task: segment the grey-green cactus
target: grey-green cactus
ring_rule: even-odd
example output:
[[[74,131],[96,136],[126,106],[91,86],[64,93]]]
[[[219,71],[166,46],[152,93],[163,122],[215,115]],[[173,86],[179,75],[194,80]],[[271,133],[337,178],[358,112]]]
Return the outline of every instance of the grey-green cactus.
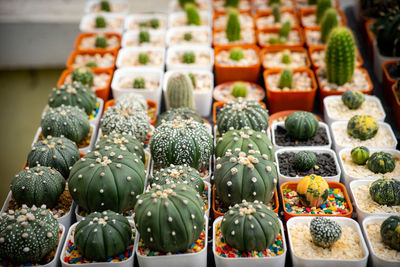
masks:
[[[187,24],[190,25],[194,25],[198,26],[201,25],[201,20],[200,15],[195,4],[193,4],[189,3],[185,5],[185,9],[187,20]]]
[[[342,229],[340,225],[336,222],[331,219],[322,217],[315,217],[311,220],[310,227],[310,232],[312,239],[313,243],[323,248],[328,248],[340,238],[342,233]]]
[[[233,42],[238,41],[241,39],[241,26],[240,24],[238,11],[235,9],[230,9],[228,15],[228,19],[226,29],[226,36],[229,42]]]
[[[167,83],[166,98],[167,109],[186,107],[187,108],[195,109],[195,105],[193,92],[194,90],[192,82],[188,75],[180,72],[176,72],[170,76]]]
[[[332,5],[331,0],[319,0],[317,1],[316,16],[316,23],[319,24],[321,23],[323,17],[325,12],[330,8],[332,7]]]
[[[279,86],[280,89],[288,88],[291,89],[292,87],[292,78],[293,74],[291,69],[284,69],[281,73],[280,77]]]
[[[330,8],[328,9],[327,9],[321,21],[321,41],[322,43],[326,43],[328,39],[329,35],[332,30],[333,29],[338,26],[338,13],[335,8]]]

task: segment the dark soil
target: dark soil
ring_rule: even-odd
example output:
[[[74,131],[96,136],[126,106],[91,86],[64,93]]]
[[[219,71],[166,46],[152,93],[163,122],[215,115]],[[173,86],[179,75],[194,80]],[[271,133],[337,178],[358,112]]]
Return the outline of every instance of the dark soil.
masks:
[[[305,140],[296,140],[296,139],[289,136],[286,131],[284,127],[280,126],[276,126],[278,127],[275,130],[275,139],[276,145],[283,146],[319,146],[328,145],[329,143],[328,136],[326,132],[326,128],[322,127],[319,127],[315,135],[309,139]]]

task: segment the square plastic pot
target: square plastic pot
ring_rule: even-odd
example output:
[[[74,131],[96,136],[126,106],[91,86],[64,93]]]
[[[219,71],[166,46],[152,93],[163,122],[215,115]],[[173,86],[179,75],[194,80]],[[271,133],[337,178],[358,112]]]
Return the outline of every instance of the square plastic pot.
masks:
[[[137,30],[141,29],[140,28],[139,26],[140,22],[144,21],[148,21],[152,19],[158,19],[159,21],[159,28],[156,29],[159,30],[167,30],[168,23],[167,20],[167,15],[164,13],[136,13],[126,16],[124,23],[124,31]]]
[[[196,1],[198,11],[203,11],[212,12],[213,10],[211,4],[211,0],[207,0],[203,1]],[[168,8],[169,14],[176,12],[182,12],[183,10],[180,6],[178,0],[173,0],[169,2]]]
[[[257,30],[257,41],[258,45],[262,48],[271,48],[273,47],[284,48],[303,47],[305,42],[304,35],[300,27],[296,26],[295,26],[290,29],[290,31],[296,31],[300,37],[300,41],[299,43],[289,44],[273,44],[265,43],[261,42],[260,34],[265,33],[274,33],[278,34],[279,33],[279,29],[275,28],[271,28],[259,30]]]
[[[259,30],[270,29],[274,28],[276,29],[280,29],[280,26],[262,27],[258,27],[257,22],[260,18],[270,16],[272,16],[272,10],[270,9],[266,10],[264,10],[258,11],[254,17],[255,25],[255,27]],[[282,14],[283,13],[290,13],[295,19],[295,24],[291,25],[293,27],[300,27],[300,23],[297,16],[296,12],[292,9],[281,8],[281,16]],[[285,1],[281,1],[281,5],[285,4],[283,2]]]
[[[166,94],[167,86],[169,78],[173,73],[180,72],[198,74],[204,74],[208,76],[210,78],[211,82],[211,87],[204,90],[198,91],[200,90],[194,90],[194,95],[195,105],[197,110],[200,114],[200,115],[204,117],[208,117],[209,116],[211,112],[212,98],[212,94],[214,86],[214,76],[212,72],[207,70],[195,70],[191,71],[185,70],[170,70],[165,73],[163,81],[163,85],[164,97],[166,103]]]
[[[303,28],[308,28],[313,27],[320,28],[320,26],[318,25],[308,26],[304,24],[303,20],[305,16],[316,13],[316,7],[312,7],[314,8],[305,8],[300,10],[299,14],[300,20],[301,25],[302,23]],[[347,20],[345,15],[343,11],[340,9],[336,8],[336,10],[341,19],[341,21],[340,26],[344,26],[347,24]]]
[[[184,17],[186,21],[186,13],[182,11],[183,12],[177,12],[171,13],[168,17],[168,27],[169,29],[177,27],[191,26],[187,24],[179,25],[175,25],[174,21],[175,21],[179,18],[180,18]],[[212,17],[211,13],[210,13],[206,11],[201,11],[199,12],[201,24],[197,26],[205,26],[210,28],[211,27]]]
[[[215,35],[220,32],[225,32],[225,30],[214,30],[213,33],[213,41],[212,43],[214,48],[226,48],[241,47],[252,46],[256,46],[257,44],[256,30],[252,28],[247,28],[249,29],[242,29],[242,31],[252,31],[251,35],[253,36],[253,41],[249,40],[242,40],[233,42],[223,43],[218,43],[216,40],[216,39]]]
[[[184,45],[180,46],[176,45],[177,46],[172,46],[167,49],[166,63],[166,67],[167,71],[174,70],[200,70],[213,71],[214,59],[214,53],[213,49],[207,46],[201,45],[192,45],[188,46]],[[200,65],[195,63],[191,64],[187,64],[183,63],[173,64],[171,61],[172,56],[176,53],[179,51],[188,52],[200,51],[208,54],[210,60],[209,64]]]
[[[273,69],[278,68],[280,69],[287,68],[287,66],[281,68],[279,67],[271,67],[265,64],[264,63],[264,57],[266,54],[283,52],[285,50],[289,50],[292,54],[293,52],[305,54],[305,59],[306,61],[303,67],[307,68],[311,68],[311,64],[307,50],[303,47],[294,47],[290,48],[276,47],[270,47],[268,48],[263,48],[261,51],[260,56],[260,60],[264,70],[269,69]],[[299,68],[300,67],[296,67],[294,68],[290,67],[288,68],[295,69]]]
[[[284,228],[282,223],[279,218],[280,229],[283,240],[283,253],[280,255],[269,257],[262,257],[258,258],[252,257],[243,257],[236,258],[222,257],[217,254],[216,249],[216,237],[215,233],[216,233],[217,224],[221,222],[222,216],[214,220],[213,227],[213,250],[215,265],[217,267],[241,267],[245,266],[252,267],[263,267],[267,266],[280,267],[285,267],[285,262],[287,250],[287,246],[284,233]]]
[[[384,76],[383,69],[383,63],[387,61],[399,61],[400,59],[400,57],[388,57],[381,54],[378,47],[377,42],[375,39],[373,46],[373,51],[374,57],[373,62],[374,68],[374,72],[380,83],[384,82],[383,81],[383,74]]]
[[[165,58],[165,48],[155,47],[123,47],[119,52],[118,56],[116,60],[116,67],[118,68],[135,67],[146,68],[150,68],[164,70]],[[159,65],[147,65],[149,64],[137,66],[131,65],[123,65],[122,61],[124,57],[132,57],[132,54],[137,52],[140,53],[144,52],[148,52],[151,51],[155,53],[161,53],[162,55],[162,63]]]
[[[106,33],[104,32],[111,33],[109,32],[118,33],[122,33],[123,31],[123,27],[124,23],[125,15],[109,13],[103,14],[98,14],[90,13],[92,14],[87,14],[83,16],[80,22],[79,27],[80,31],[83,32],[87,32]],[[108,27],[102,28],[96,28],[94,27],[92,28],[87,25],[90,21],[95,20],[97,16],[101,16],[105,18],[106,22],[112,20],[116,21],[120,21],[120,25],[117,26],[119,27],[113,28]]]
[[[98,52],[105,51],[111,51],[116,50],[117,52],[120,48],[121,39],[121,35],[117,33],[104,33],[103,35],[107,38],[116,37],[118,40],[118,46],[112,49],[104,48],[83,49],[80,48],[82,41],[85,38],[98,35],[98,33],[92,33],[94,32],[90,33],[80,33],[77,38],[74,45],[75,51],[94,51]]]
[[[102,70],[102,71],[115,68],[115,63],[117,59],[118,51],[114,50],[108,51],[98,51],[89,50],[85,51],[72,51],[66,63],[66,67],[69,69],[74,69],[78,67],[78,66],[75,66],[75,59],[77,55],[86,55],[84,54],[93,55],[98,55],[103,56],[106,54],[111,54],[114,58],[112,64],[108,66],[102,67],[91,67],[89,68],[93,71],[98,71]],[[79,66],[80,67],[82,67],[83,66]]]
[[[85,13],[88,14],[111,14],[109,13],[116,14],[127,15],[129,11],[130,5],[129,6],[129,1],[125,0],[115,0],[109,1],[111,6],[111,12],[106,12],[102,11],[98,12],[94,12],[93,9],[96,5],[100,5],[101,1],[99,0],[91,0],[86,2]],[[121,10],[112,10],[112,7],[113,3],[119,4],[122,6]]]
[[[149,29],[151,30],[148,30],[150,37],[150,42],[146,42],[142,44],[139,43],[139,36],[140,30],[132,30],[128,31],[123,34],[122,39],[121,46],[124,47],[165,47],[165,37],[166,31],[164,30],[155,30]],[[154,38],[160,38],[162,41],[162,43],[158,45],[155,45],[152,40],[154,40]]]
[[[210,27],[204,26],[185,26],[183,27],[177,27],[171,28],[167,31],[166,40],[166,46],[183,45],[202,45],[211,47],[212,45],[212,32]],[[206,33],[208,37],[200,42],[187,41],[183,41],[180,43],[172,43],[171,38],[172,40],[172,36],[183,35],[188,32],[195,36],[201,33]]]

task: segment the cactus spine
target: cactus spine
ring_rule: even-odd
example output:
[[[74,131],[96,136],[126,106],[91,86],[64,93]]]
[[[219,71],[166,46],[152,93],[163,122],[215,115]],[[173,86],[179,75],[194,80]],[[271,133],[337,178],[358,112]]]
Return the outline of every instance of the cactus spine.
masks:
[[[326,43],[329,35],[332,30],[333,29],[338,26],[338,18],[337,20],[338,15],[337,11],[333,8],[329,8],[325,13],[322,19],[321,24],[321,39],[322,43]]]
[[[166,95],[167,94],[166,100],[167,104],[167,109],[185,107],[195,109],[194,99],[193,92],[193,84],[191,80],[187,74],[177,72],[171,75],[168,80],[167,87]]]
[[[319,24],[320,24],[324,15],[325,11],[326,11],[333,6],[332,5],[331,0],[318,0],[317,4],[316,13],[316,23]]]
[[[279,83],[279,87],[280,89],[289,88],[289,90],[292,86],[292,70],[288,69],[284,69],[281,74]]]
[[[185,5],[185,10],[187,18],[187,24],[190,25],[194,25],[199,26],[201,23],[200,15],[199,14],[195,4],[193,4],[189,3]]]
[[[231,9],[229,12],[227,24],[226,29],[226,36],[229,42],[232,42],[237,41],[241,39],[241,28],[239,19],[239,15],[236,9]]]
[[[273,6],[272,4],[271,10],[272,8],[272,13],[274,18],[274,22],[277,23],[281,21],[281,19],[280,6],[278,4],[274,4]]]

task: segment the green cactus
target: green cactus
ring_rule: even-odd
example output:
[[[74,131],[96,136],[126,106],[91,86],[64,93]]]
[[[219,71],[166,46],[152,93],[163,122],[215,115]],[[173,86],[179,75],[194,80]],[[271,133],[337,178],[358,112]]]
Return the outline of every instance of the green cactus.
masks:
[[[321,42],[325,44],[327,42],[328,38],[329,35],[332,30],[333,29],[338,26],[338,13],[335,8],[330,8],[326,10],[321,21]]]
[[[192,33],[188,32],[184,33],[184,40],[187,41],[191,41],[193,38]]]
[[[192,73],[188,73],[188,75],[192,82],[194,89],[196,86],[196,76]]]
[[[375,119],[370,116],[366,115],[355,115],[348,121],[347,126],[347,131],[348,135],[361,140],[367,140],[372,138],[377,134],[379,127],[379,126]]]
[[[227,7],[238,8],[239,2],[239,0],[225,0],[225,7]]]
[[[237,82],[233,84],[232,91],[232,96],[236,98],[241,97],[245,98],[247,94],[247,85],[245,83],[241,82]]]
[[[194,52],[192,51],[186,51],[188,52],[184,52],[182,56],[182,62],[186,64],[191,64],[195,63],[196,57]]]
[[[332,5],[331,0],[319,0],[317,1],[316,16],[316,23],[319,24],[320,24],[325,13],[329,8],[332,8]]]
[[[282,63],[286,64],[290,64],[291,62],[291,57],[290,52],[284,52],[282,55]]]
[[[149,31],[145,30],[141,30],[139,33],[139,43],[141,44],[145,43],[149,43],[150,41],[150,35]]]
[[[98,35],[97,37],[96,35],[95,43],[95,47],[98,48],[106,48],[107,46],[107,39],[106,37],[102,35]]]
[[[281,0],[269,0],[269,4],[271,7],[274,3],[275,4],[281,5]]]
[[[184,8],[187,3],[194,4],[197,2],[194,0],[179,0],[179,3],[180,7],[184,9]]]
[[[92,86],[93,84],[94,78],[94,74],[92,70],[91,70],[87,67],[80,67],[75,69],[74,69],[71,74],[73,83],[74,82],[79,82],[87,86]]]
[[[319,123],[317,119],[313,113],[309,112],[302,111],[298,111],[291,114],[285,119],[285,128],[288,135],[296,139],[301,140],[305,140],[310,138],[315,135],[319,127]]]
[[[357,164],[360,165],[365,165],[368,160],[370,156],[370,153],[368,148],[364,146],[357,146],[352,149],[351,152],[352,161]]]
[[[138,89],[145,89],[146,84],[145,82],[145,78],[140,76],[134,79],[133,88]]]
[[[150,27],[154,29],[155,29],[159,28],[160,22],[159,24],[159,19],[155,18],[154,18],[150,20]]]
[[[235,61],[239,61],[244,58],[244,56],[243,49],[239,47],[235,47],[231,49],[230,48],[229,54],[230,52],[229,57],[230,59]]]
[[[166,99],[167,109],[184,107],[188,108],[195,109],[194,94],[194,90],[192,82],[188,75],[180,72],[176,72],[169,77],[167,84],[166,95]]]
[[[374,181],[370,184],[369,190],[369,194],[372,200],[380,205],[384,205],[389,207],[394,206],[400,205],[400,181],[392,178],[381,178]],[[393,158],[393,165],[395,161]],[[386,166],[380,166],[380,168],[384,167]]]
[[[381,238],[385,244],[394,250],[400,251],[400,216],[396,215],[391,215],[382,222],[380,230],[380,234]]]
[[[240,24],[238,11],[235,9],[230,9],[228,15],[228,19],[226,29],[226,36],[229,42],[233,42],[238,41],[241,39],[241,26]]]
[[[279,23],[281,20],[281,12],[280,5],[278,4],[274,4],[271,6],[272,12],[272,14],[274,18],[274,22],[277,23]]]
[[[395,157],[391,154],[386,152],[375,152],[369,157],[367,165],[369,170],[375,173],[380,173],[384,174],[389,172],[389,173],[394,171],[396,165],[396,161]],[[399,202],[400,204],[400,200],[399,198]]]
[[[280,89],[288,88],[291,89],[292,87],[292,78],[293,74],[291,69],[284,69],[281,73],[280,77],[279,86]]]
[[[311,170],[316,165],[317,161],[317,157],[314,152],[310,151],[301,151],[297,152],[293,160],[293,164],[296,169],[303,172]]]
[[[166,111],[158,116],[157,117],[155,128],[156,126],[156,128],[164,122],[168,121],[179,120],[191,120],[203,123],[203,120],[201,116],[197,111],[190,108],[186,108],[184,107],[182,108],[176,108],[170,109]]]
[[[328,82],[333,83],[340,86],[352,80],[355,66],[355,45],[353,36],[349,29],[340,26],[333,29],[329,35],[329,39],[327,44],[325,56],[326,70],[326,75]]]
[[[104,0],[100,2],[100,7],[101,11],[110,12],[111,12],[111,7],[109,1],[106,1]]]
[[[349,109],[353,110],[357,109],[364,103],[365,99],[365,97],[363,93],[359,91],[349,91],[351,90],[344,92],[341,97],[341,99],[344,105],[348,107]]]
[[[195,4],[189,3],[188,2],[185,6],[185,10],[187,19],[187,24],[189,25],[193,25],[200,26],[201,24],[201,20],[200,15]]]
[[[285,21],[287,22],[284,22],[279,30],[279,38],[280,42],[283,42],[283,40],[287,40],[288,39],[291,28],[291,24],[290,21]],[[286,41],[285,42],[286,44]]]
[[[144,243],[145,247],[153,251],[168,253],[184,252],[197,240],[198,240],[203,229],[204,221],[204,204],[199,194],[192,188],[188,186],[180,184],[174,184],[161,186],[159,184],[140,196],[135,207],[135,219],[136,227]]]
[[[89,68],[96,68],[97,67],[97,63],[94,61],[89,61],[85,66]]]
[[[59,245],[59,235],[60,227],[58,222],[51,212],[47,210],[44,204],[40,209],[33,205],[30,209],[24,204],[21,209],[17,211],[11,210],[0,219],[0,258],[8,260],[14,264],[39,263]]]
[[[400,55],[400,9],[397,3],[397,7],[393,7],[382,13],[380,17],[375,21],[372,27],[372,30],[376,36],[376,40],[379,51],[383,56],[392,57],[399,57]]]
[[[95,27],[98,28],[104,28],[108,25],[107,24],[105,17],[101,16],[97,16],[95,19]]]
[[[148,54],[143,52],[144,53],[139,53],[138,58],[138,62],[143,65],[145,65],[149,62],[150,58],[149,60],[149,56]]]
[[[311,220],[310,227],[310,232],[312,239],[313,243],[320,247],[324,248],[328,248],[332,246],[341,236],[342,232],[342,228],[338,223],[331,219],[322,217],[315,217]]]

